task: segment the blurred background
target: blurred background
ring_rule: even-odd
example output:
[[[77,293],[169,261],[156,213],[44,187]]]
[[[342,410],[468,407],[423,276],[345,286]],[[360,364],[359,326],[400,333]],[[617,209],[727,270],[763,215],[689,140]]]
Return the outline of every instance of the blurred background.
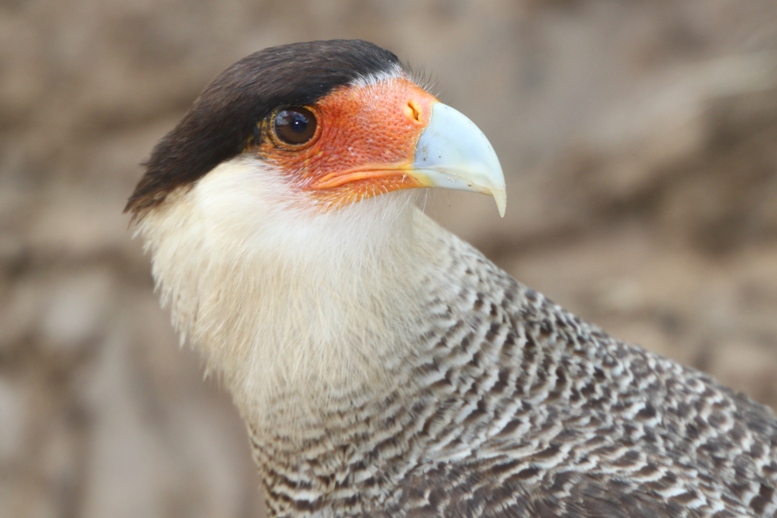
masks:
[[[614,334],[706,371],[768,405],[777,405],[777,3],[772,0],[544,0],[334,0],[330,1],[190,0],[1,0],[0,5],[0,517],[263,517],[261,498],[243,427],[227,396],[201,374],[199,357],[179,344],[155,298],[147,259],[130,235],[123,205],[143,171],[139,164],[216,73],[244,55],[267,46],[301,40],[359,37],[388,48],[435,80],[435,93],[474,120],[495,144],[508,180],[507,217],[500,219],[491,199],[458,193],[435,192],[427,211],[473,243],[516,277]]]

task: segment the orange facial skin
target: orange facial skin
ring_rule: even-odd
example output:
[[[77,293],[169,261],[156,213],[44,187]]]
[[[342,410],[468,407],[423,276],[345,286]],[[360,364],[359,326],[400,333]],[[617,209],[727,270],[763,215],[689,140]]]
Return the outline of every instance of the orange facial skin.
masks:
[[[350,86],[337,89],[314,105],[306,107],[316,115],[317,121],[316,133],[310,141],[299,146],[286,145],[272,134],[272,119],[263,124],[263,142],[253,150],[265,160],[273,164],[289,175],[295,186],[308,193],[329,209],[395,190],[425,186],[410,174],[418,140],[429,122],[433,105],[437,99],[409,80],[402,78],[392,78],[365,86]]]

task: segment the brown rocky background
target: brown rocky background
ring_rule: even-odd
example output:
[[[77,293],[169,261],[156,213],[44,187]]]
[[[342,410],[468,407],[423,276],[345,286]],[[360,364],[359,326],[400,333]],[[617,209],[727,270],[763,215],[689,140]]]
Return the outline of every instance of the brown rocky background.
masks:
[[[261,499],[244,432],[227,396],[202,377],[198,358],[186,346],[181,350],[153,294],[147,259],[129,235],[122,207],[142,171],[138,164],[213,76],[242,55],[273,44],[334,37],[360,37],[382,44],[433,76],[441,97],[479,123],[498,151],[509,182],[507,217],[501,221],[490,199],[455,193],[434,193],[428,211],[481,248],[515,276],[615,334],[709,372],[765,403],[777,406],[777,4],[772,0],[532,0],[444,1],[376,0],[299,1],[1,0],[0,5],[0,517],[261,517]]]

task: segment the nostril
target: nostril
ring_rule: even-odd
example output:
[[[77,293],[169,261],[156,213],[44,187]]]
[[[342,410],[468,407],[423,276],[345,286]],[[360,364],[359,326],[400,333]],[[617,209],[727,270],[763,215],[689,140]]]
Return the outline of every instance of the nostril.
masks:
[[[421,120],[421,115],[420,110],[414,100],[409,100],[406,106],[410,109],[409,114],[415,121],[420,122]]]

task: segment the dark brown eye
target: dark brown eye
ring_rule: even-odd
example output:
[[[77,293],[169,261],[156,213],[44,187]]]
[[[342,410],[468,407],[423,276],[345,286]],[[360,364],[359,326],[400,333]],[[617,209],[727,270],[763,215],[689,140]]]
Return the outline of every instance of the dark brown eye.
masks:
[[[273,125],[274,133],[281,142],[292,145],[301,145],[311,140],[315,134],[317,123],[315,115],[308,109],[301,107],[290,107],[279,111],[275,116]]]

